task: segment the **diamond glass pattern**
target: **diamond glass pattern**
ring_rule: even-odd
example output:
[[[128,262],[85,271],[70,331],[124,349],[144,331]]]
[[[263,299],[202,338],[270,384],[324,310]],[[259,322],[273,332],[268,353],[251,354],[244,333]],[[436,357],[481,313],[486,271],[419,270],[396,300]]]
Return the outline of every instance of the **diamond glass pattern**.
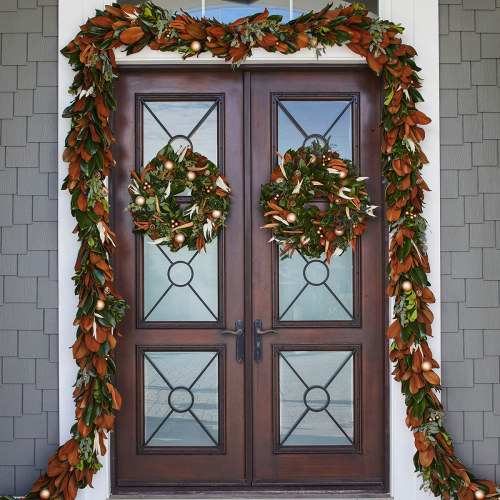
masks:
[[[143,102],[143,165],[145,166],[167,143],[172,145],[175,152],[188,145],[195,151],[205,156],[215,163],[219,165],[218,151],[219,147],[218,126],[218,112],[219,98],[209,100],[171,101],[153,101]],[[176,196],[186,196],[190,194],[188,189]]]
[[[220,449],[219,440],[219,351],[176,351],[144,352],[144,395],[145,429],[144,441],[146,447],[216,447]]]
[[[354,427],[354,365],[353,361],[355,350],[332,351],[320,350],[309,350],[293,351],[279,350],[279,446],[355,446]]]
[[[330,136],[330,144],[339,154],[341,158],[353,160],[352,119],[352,106],[355,99],[343,100],[291,100],[277,99],[278,152],[283,154],[289,149],[296,149],[300,146],[310,146],[314,139],[323,144]]]
[[[279,298],[279,314],[278,321],[354,321],[353,280],[353,259],[352,250],[349,249],[341,256],[331,260],[330,264],[326,263],[326,258],[321,260],[311,260],[301,255],[296,252],[291,258],[279,261],[279,284],[278,288]]]
[[[144,279],[144,312],[143,321],[152,322],[217,322],[219,317],[218,270],[218,250],[219,238],[206,246],[206,252],[198,253],[190,251],[186,247],[176,252],[171,252],[167,247],[150,244],[148,239],[143,241],[144,265],[143,271]]]

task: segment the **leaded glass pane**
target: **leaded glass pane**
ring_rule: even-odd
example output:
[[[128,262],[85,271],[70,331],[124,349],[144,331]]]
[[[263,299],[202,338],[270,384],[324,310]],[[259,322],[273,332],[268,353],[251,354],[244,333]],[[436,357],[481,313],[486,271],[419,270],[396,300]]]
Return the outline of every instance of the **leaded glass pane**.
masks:
[[[277,100],[278,151],[283,154],[289,149],[298,149],[301,145],[308,146],[316,140],[323,144],[329,138],[331,147],[338,152],[341,158],[353,160],[352,119],[352,100]]]
[[[152,322],[214,322],[219,320],[218,265],[218,239],[206,245],[206,252],[197,253],[189,250],[185,247],[176,252],[169,251],[168,247],[151,244],[151,240],[144,238],[143,247],[144,262],[143,269],[144,310],[143,321]]]
[[[278,289],[279,321],[352,321],[354,317],[353,251],[349,249],[339,257],[332,259],[329,265],[326,261],[326,258],[321,260],[305,258],[297,252],[290,258],[279,260],[279,285]]]
[[[355,444],[354,423],[354,350],[344,351],[309,350],[297,351],[284,351],[279,351],[279,446],[349,446]]]
[[[219,147],[218,124],[218,100],[200,101],[196,100],[188,101],[153,101],[143,102],[143,163],[144,167],[166,144],[171,144],[174,150],[179,151],[186,146],[190,146],[193,150],[205,156],[215,164],[219,164],[218,151]],[[188,189],[176,196],[186,196],[191,193]]]
[[[145,430],[144,441],[146,446],[157,447],[210,447],[219,446],[219,351],[161,351],[161,352],[144,352],[144,392]]]

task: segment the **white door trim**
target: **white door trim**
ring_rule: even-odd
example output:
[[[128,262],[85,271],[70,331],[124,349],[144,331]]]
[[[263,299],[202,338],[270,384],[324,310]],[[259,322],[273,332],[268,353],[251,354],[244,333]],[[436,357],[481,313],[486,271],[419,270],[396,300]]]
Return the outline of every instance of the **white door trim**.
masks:
[[[423,175],[432,192],[427,193],[424,214],[429,223],[428,239],[430,264],[432,272],[429,278],[437,302],[432,308],[435,318],[433,329],[434,335],[430,342],[436,361],[441,361],[440,254],[440,170],[439,105],[439,49],[438,4],[435,0],[381,0],[381,18],[388,19],[405,27],[403,41],[415,47],[418,52],[417,64],[423,69],[420,74],[424,81],[422,93],[426,101],[418,107],[434,121],[426,127],[426,137],[423,148],[431,164],[424,167]],[[59,380],[60,442],[64,443],[69,438],[69,430],[74,423],[73,384],[76,378],[77,368],[69,348],[75,340],[75,328],[73,324],[77,303],[71,278],[79,246],[76,236],[72,234],[76,222],[70,215],[70,195],[66,191],[60,192],[58,204],[59,292]],[[414,472],[412,459],[414,452],[413,434],[405,426],[406,409],[399,385],[391,379],[390,402],[390,490],[395,500],[421,500],[429,498],[429,494],[419,490],[421,481]],[[63,48],[76,34],[83,23],[94,14],[96,8],[102,9],[107,2],[103,0],[59,0],[59,49]],[[59,185],[67,175],[67,164],[61,160],[70,121],[61,117],[63,109],[70,104],[71,98],[67,90],[74,76],[66,58],[59,54],[58,98],[59,108],[58,134],[59,148]],[[303,50],[293,55],[270,54],[259,48],[245,64],[271,64],[310,63],[317,60],[313,51]],[[181,61],[179,55],[145,49],[140,53],[129,56],[117,51],[116,58],[119,65],[136,64],[166,64]],[[78,500],[106,500],[110,495],[110,462],[108,453],[103,459],[103,468],[95,477],[93,490],[87,489],[79,492]],[[332,64],[357,64],[365,62],[346,47],[331,48],[315,63],[319,65]],[[225,64],[222,60],[204,54],[197,58],[192,58],[182,63],[188,65],[194,65],[202,63]]]

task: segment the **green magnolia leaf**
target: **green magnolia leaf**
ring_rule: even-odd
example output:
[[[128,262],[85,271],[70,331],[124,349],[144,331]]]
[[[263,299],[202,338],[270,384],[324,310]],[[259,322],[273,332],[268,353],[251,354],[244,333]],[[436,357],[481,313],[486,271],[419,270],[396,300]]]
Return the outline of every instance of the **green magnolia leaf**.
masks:
[[[89,404],[85,409],[82,417],[85,424],[85,425],[90,426],[91,421],[91,417],[93,409],[93,405],[91,404]]]
[[[412,243],[411,239],[407,238],[406,238],[404,242],[403,247],[400,247],[398,251],[398,258],[400,262],[403,262],[410,252],[411,251]]]
[[[424,397],[420,402],[414,402],[413,407],[412,416],[418,421],[423,414],[426,408],[426,401]]]

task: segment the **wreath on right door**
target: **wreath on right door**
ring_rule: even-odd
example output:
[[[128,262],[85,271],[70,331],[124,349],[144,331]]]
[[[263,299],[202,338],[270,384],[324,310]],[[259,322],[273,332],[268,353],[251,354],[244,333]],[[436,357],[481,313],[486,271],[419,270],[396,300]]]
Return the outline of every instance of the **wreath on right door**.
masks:
[[[260,205],[267,222],[262,228],[271,228],[273,234],[271,240],[282,247],[281,258],[291,257],[296,250],[303,255],[312,258],[318,258],[324,253],[328,261],[339,256],[350,246],[355,250],[356,239],[366,230],[366,216],[375,217],[373,212],[376,206],[371,205],[365,184],[367,177],[360,176],[359,168],[348,159],[340,159],[338,153],[330,150],[328,143],[323,146],[316,141],[309,147],[302,147],[297,150],[288,150],[283,157],[278,153],[280,160],[271,175],[270,182],[262,185]],[[328,204],[324,209],[309,203],[312,199],[327,199]]]

